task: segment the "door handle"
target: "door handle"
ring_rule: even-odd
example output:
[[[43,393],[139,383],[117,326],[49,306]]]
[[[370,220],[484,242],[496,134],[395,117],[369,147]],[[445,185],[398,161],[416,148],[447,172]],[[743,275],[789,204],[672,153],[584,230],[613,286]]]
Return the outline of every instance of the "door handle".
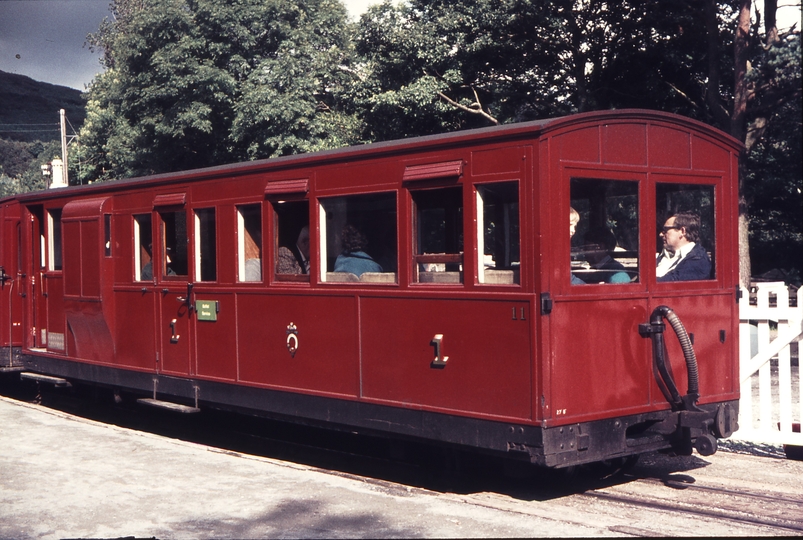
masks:
[[[176,319],[172,319],[170,323],[171,333],[170,343],[174,344],[178,343],[180,337],[176,332],[176,328],[175,328],[177,321]]]
[[[432,368],[443,369],[447,364],[449,357],[443,355],[442,350],[442,346],[443,334],[436,334],[431,341],[430,344],[434,349],[435,356],[434,360],[430,364]]]
[[[178,296],[176,299],[178,302],[183,303],[187,306],[189,312],[191,312],[196,308],[192,304],[191,297],[192,291],[194,284],[188,282],[187,287],[187,293],[185,297]]]

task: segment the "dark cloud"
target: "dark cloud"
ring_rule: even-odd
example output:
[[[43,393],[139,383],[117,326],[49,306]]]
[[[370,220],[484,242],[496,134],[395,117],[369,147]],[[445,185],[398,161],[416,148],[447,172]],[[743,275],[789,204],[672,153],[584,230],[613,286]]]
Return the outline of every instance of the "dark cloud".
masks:
[[[111,16],[108,8],[111,0],[0,0],[0,70],[28,76],[33,79],[83,90],[101,70],[98,53],[91,53],[85,45],[88,34],[97,31],[102,19]]]
[[[37,80],[84,90],[101,69],[98,53],[92,54],[85,45],[87,34],[96,32],[102,20],[111,16],[109,9],[110,0],[0,0],[0,70],[27,76]],[[380,0],[345,0],[344,2],[352,17],[357,17],[370,4]]]

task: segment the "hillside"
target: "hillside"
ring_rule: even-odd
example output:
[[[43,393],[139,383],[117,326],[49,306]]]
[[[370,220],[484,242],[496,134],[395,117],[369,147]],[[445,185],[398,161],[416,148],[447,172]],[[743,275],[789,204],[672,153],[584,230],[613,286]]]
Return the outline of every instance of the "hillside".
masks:
[[[65,109],[67,118],[72,126],[77,131],[84,121],[85,115],[84,101],[80,91],[72,88],[36,81],[29,77],[0,71],[0,138],[19,141],[32,141],[36,140],[47,141],[59,139],[59,109]],[[52,124],[52,130],[47,126],[25,126],[25,124]],[[32,129],[44,129],[48,131],[33,132]]]

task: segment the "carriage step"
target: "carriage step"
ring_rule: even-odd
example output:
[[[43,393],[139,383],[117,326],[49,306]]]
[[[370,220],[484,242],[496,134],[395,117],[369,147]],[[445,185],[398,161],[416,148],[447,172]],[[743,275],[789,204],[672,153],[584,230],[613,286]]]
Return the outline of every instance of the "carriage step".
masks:
[[[150,398],[139,398],[136,402],[150,406],[187,414],[200,412],[200,408]]]
[[[28,379],[33,380],[38,382],[42,382],[52,384],[56,387],[72,387],[71,383],[65,379],[58,377],[45,375],[36,373],[27,372],[23,372],[19,374],[21,379]]]
[[[19,365],[21,366],[4,366],[0,367],[0,373],[22,372],[26,370],[25,366]]]

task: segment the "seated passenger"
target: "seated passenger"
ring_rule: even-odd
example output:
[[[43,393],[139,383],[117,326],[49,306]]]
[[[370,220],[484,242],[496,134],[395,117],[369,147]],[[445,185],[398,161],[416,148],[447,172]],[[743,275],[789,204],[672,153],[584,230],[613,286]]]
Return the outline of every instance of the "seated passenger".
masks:
[[[365,272],[383,272],[382,267],[363,251],[367,245],[367,240],[365,236],[352,225],[347,225],[343,228],[342,235],[343,252],[336,259],[334,268],[334,272],[346,272],[354,274],[359,277]]]
[[[142,269],[140,279],[142,281],[153,281],[153,262],[151,258]],[[167,268],[167,276],[177,276],[176,272],[170,267],[172,260],[170,255],[172,248],[166,246],[164,255]],[[152,258],[152,244],[149,244],[147,251]]]
[[[711,262],[705,249],[699,243],[700,217],[692,213],[679,213],[667,219],[660,234],[663,241],[663,250],[656,258],[656,276],[658,282],[674,281],[703,280],[711,278]]]
[[[284,246],[279,247],[277,256],[276,269],[276,274],[308,274],[310,267],[309,257],[310,245],[309,226],[304,226],[301,230],[295,245],[292,248]]]
[[[580,218],[579,214],[574,208],[570,207],[570,238],[572,238],[576,232],[576,227],[579,222]],[[572,273],[571,276],[571,285],[579,285],[586,283],[581,279]]]
[[[615,284],[620,283],[630,283],[630,277],[621,263],[610,256],[616,247],[616,239],[612,232],[606,229],[595,229],[587,232],[585,238],[586,259],[590,263],[591,279],[586,279],[586,282]]]

